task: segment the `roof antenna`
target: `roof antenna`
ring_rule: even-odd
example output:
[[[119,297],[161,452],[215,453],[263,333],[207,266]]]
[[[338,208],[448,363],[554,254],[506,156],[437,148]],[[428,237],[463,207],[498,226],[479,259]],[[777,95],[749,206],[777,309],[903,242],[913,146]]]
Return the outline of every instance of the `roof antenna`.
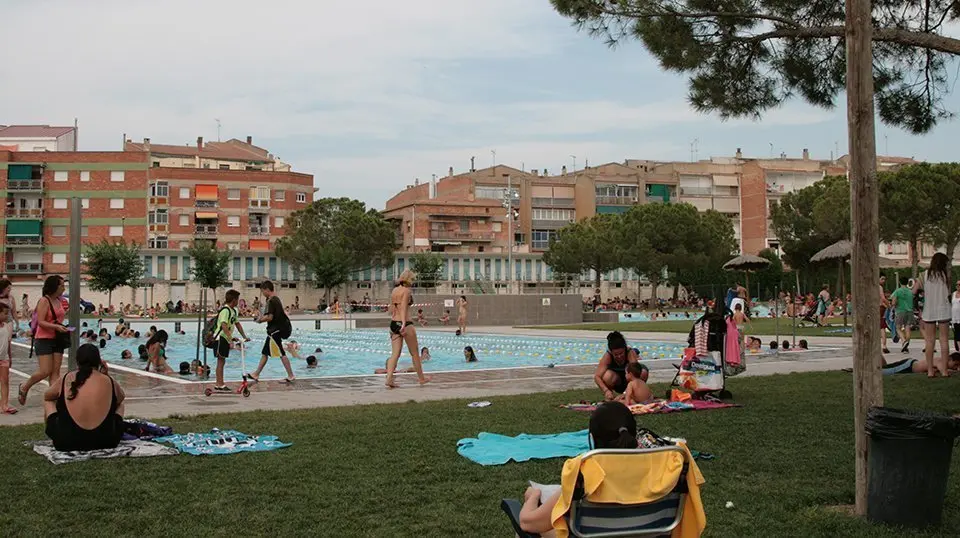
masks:
[[[217,119],[215,119],[217,126],[217,132],[218,137],[217,139],[219,143],[221,140],[221,120]]]

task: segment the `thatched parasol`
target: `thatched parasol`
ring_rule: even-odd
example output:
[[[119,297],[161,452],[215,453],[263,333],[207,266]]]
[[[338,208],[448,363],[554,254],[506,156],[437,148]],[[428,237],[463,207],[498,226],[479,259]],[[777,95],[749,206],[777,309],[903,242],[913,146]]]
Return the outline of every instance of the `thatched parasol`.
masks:
[[[848,310],[845,301],[845,280],[844,275],[843,260],[851,257],[853,245],[851,241],[843,239],[823,249],[810,258],[810,262],[817,263],[833,260],[837,260],[840,277],[840,297],[844,304],[844,326],[848,326]]]
[[[770,260],[759,256],[747,254],[742,254],[725,263],[723,266],[724,269],[730,271],[743,271],[745,275],[747,294],[747,306],[750,302],[749,273],[750,272],[766,269],[771,264]]]

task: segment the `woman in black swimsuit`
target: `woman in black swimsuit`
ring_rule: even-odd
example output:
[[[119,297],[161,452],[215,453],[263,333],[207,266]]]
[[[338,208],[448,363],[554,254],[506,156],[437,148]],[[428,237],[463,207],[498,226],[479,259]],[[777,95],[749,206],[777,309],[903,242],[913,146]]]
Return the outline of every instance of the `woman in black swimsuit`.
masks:
[[[94,344],[85,344],[78,349],[77,356],[78,370],[64,375],[59,383],[54,383],[43,396],[46,421],[46,434],[52,441],[55,448],[61,451],[84,451],[117,448],[123,434],[124,392],[107,373],[107,365],[101,361],[99,350]]]
[[[407,270],[402,273],[398,279],[397,285],[392,292],[389,308],[391,316],[390,332],[392,352],[387,364],[386,387],[395,389],[394,374],[405,341],[421,386],[431,380],[423,374],[421,360],[419,354],[419,345],[416,331],[409,317],[409,308],[413,303],[412,293],[410,289],[414,278],[414,272]]]

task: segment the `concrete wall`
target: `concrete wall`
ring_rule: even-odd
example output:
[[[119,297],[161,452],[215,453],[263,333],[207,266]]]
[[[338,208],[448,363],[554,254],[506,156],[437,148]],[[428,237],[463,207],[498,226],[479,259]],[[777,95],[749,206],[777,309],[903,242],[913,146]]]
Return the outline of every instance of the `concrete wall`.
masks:
[[[582,298],[578,295],[468,295],[467,299],[468,303],[468,325],[482,326],[487,325],[509,326],[516,325],[552,325],[578,323],[582,320]],[[425,315],[434,324],[443,311],[449,309],[451,314],[451,325],[456,325],[456,308],[448,305],[447,301],[453,301],[459,296],[453,295],[437,295],[429,299],[430,305],[422,307]],[[416,304],[422,302],[415,297]]]

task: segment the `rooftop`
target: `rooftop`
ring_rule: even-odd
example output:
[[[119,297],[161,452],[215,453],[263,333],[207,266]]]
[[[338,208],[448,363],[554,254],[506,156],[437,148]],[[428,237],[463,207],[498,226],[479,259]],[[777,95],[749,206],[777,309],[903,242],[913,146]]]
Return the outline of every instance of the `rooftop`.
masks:
[[[157,155],[162,155],[188,157],[197,157],[218,160],[253,162],[276,162],[275,157],[266,150],[252,144],[252,138],[248,137],[246,142],[236,139],[231,139],[225,142],[204,142],[200,137],[196,145],[173,145],[149,143],[150,152]],[[127,140],[124,145],[124,151],[145,151],[149,141],[139,143]]]
[[[16,125],[6,126],[0,125],[0,139],[5,138],[57,138],[75,130],[73,126],[26,125]]]

